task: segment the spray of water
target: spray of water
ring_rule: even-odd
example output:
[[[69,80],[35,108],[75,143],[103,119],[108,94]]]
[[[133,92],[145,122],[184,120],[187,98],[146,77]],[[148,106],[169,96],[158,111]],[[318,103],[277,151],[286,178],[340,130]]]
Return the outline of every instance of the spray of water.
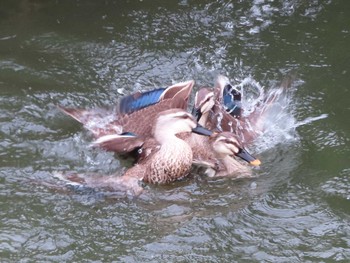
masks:
[[[249,132],[257,134],[252,146],[257,153],[262,152],[272,148],[281,143],[289,143],[299,139],[296,128],[300,126],[309,124],[315,121],[326,118],[328,114],[322,114],[319,116],[309,117],[301,121],[297,121],[295,112],[296,102],[292,78],[288,76],[276,87],[267,90],[251,77],[244,78],[241,82],[233,87],[240,91],[242,95],[242,106],[244,110],[243,114],[245,125],[245,129]]]

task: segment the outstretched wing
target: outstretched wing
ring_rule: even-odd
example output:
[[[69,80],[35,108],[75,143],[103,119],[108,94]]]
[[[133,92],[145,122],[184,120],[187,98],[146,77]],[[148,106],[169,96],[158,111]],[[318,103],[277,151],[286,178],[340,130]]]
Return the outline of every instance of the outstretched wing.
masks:
[[[122,134],[111,134],[100,137],[92,143],[92,146],[94,146],[102,148],[108,151],[112,151],[120,154],[124,154],[129,153],[142,146],[144,142],[144,139],[135,135],[136,134],[129,133],[126,133]]]
[[[122,115],[129,114],[144,108],[155,104],[159,102],[159,100],[165,89],[166,88],[159,88],[154,90],[153,90],[141,93],[142,92],[137,92],[131,95],[126,96],[122,98],[119,102],[117,110],[118,113]]]

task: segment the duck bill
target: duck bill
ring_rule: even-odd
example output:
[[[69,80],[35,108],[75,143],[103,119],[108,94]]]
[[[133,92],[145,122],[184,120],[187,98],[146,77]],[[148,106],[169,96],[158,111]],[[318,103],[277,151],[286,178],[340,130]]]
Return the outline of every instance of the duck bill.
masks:
[[[209,130],[198,124],[197,123],[197,127],[193,128],[192,131],[194,133],[201,135],[209,136],[213,135],[213,132]]]
[[[252,165],[255,166],[259,166],[261,163],[259,159],[257,159],[254,157],[244,149],[241,149],[239,153],[235,155],[246,161]]]

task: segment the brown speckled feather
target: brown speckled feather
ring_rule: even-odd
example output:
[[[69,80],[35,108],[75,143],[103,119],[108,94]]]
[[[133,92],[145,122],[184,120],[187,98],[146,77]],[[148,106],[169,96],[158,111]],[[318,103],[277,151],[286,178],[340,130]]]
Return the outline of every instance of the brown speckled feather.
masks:
[[[177,138],[178,137],[185,141],[191,147],[193,154],[193,159],[196,164],[204,163],[207,164],[211,163],[213,167],[214,165],[215,167],[215,154],[211,146],[211,138],[207,136],[204,136],[192,133],[182,133],[177,135]]]
[[[210,126],[214,129],[218,129],[218,130],[231,132],[237,135],[242,145],[246,145],[252,142],[254,138],[258,135],[257,131],[253,130],[249,125],[249,119],[243,117],[240,119],[235,118],[225,111],[221,105],[216,104],[213,108],[212,114],[209,115],[208,126]]]
[[[145,176],[143,179],[146,183],[168,183],[176,180],[181,178],[185,176],[189,173],[192,163],[193,158],[191,149],[188,144],[181,140],[180,140],[174,144],[168,145],[162,145],[158,151],[154,153],[152,157],[153,161],[149,165],[147,168],[149,172]]]
[[[158,126],[151,131],[154,136],[154,132],[159,132],[167,135],[165,136],[170,138],[160,144],[156,136],[147,138],[144,144],[137,164],[126,172],[126,176],[132,175],[144,180],[143,182],[155,184],[155,183],[162,184],[174,181],[185,176],[189,173],[192,163],[193,157],[191,147],[184,141],[178,138],[166,129],[162,130],[167,127],[163,122],[163,126]],[[157,116],[171,114],[179,112],[179,109],[171,109],[157,115]],[[196,124],[193,118],[190,114],[180,110],[180,112],[186,113],[193,123],[192,125]],[[173,120],[174,119],[169,119],[169,126]],[[182,121],[180,117],[177,122]]]

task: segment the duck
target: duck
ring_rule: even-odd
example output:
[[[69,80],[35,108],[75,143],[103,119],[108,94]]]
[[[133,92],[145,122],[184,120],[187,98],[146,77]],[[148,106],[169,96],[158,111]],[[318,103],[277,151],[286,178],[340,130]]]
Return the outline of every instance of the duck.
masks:
[[[241,101],[241,93],[231,85],[229,79],[225,76],[219,75],[213,88],[203,87],[197,91],[192,112],[196,117],[198,122],[205,127],[209,129],[216,129],[222,131],[227,131],[235,134],[243,146],[250,145],[259,135],[263,133],[263,129],[261,125],[261,121],[263,114],[266,109],[267,108],[262,106],[273,103],[274,98],[265,98],[261,104],[256,107],[254,111],[248,115],[244,114],[244,110]]]
[[[88,177],[74,173],[66,174],[68,175],[60,174],[60,179],[72,183],[94,188],[100,188],[125,191],[133,195],[138,195],[142,193],[143,189],[139,182],[150,184],[164,184],[176,181],[187,176],[191,169],[193,158],[193,153],[191,147],[183,140],[177,137],[176,134],[187,132],[193,132],[207,136],[212,135],[212,132],[198,125],[194,117],[184,109],[172,108],[158,113],[154,121],[151,133],[152,135],[151,140],[156,140],[158,144],[157,148],[153,149],[152,153],[140,160],[133,166],[125,171],[122,176],[96,176]],[[120,134],[115,134],[115,138],[111,133],[98,138],[95,142],[97,144],[108,144],[120,139]],[[138,135],[129,135],[124,137],[125,141],[129,137],[133,139]],[[143,143],[147,143],[147,137],[139,137],[144,139]]]

